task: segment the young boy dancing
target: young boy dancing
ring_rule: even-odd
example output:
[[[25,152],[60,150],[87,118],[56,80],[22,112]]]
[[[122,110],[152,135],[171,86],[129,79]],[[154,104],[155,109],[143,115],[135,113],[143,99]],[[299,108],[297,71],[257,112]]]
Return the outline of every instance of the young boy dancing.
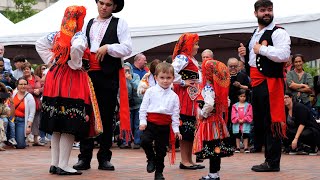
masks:
[[[172,151],[171,163],[174,163],[175,154],[174,150],[175,138],[181,140],[182,137],[179,131],[179,99],[176,93],[171,89],[171,85],[174,79],[174,69],[172,65],[164,62],[157,65],[155,72],[156,85],[149,88],[145,93],[140,109],[139,115],[140,121],[140,125],[139,129],[143,131],[141,138],[141,145],[145,152],[147,157],[147,172],[151,173],[155,171],[155,179],[160,180],[165,179],[163,175],[164,163],[164,158],[166,155],[166,147],[168,144],[169,136],[172,147]],[[155,146],[153,150],[153,141],[155,141]]]

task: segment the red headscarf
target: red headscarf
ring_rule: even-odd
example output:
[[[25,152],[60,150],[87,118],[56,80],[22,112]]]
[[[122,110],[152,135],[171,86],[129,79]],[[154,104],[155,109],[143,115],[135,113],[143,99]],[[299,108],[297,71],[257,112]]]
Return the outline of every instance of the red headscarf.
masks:
[[[54,41],[54,45],[52,51],[54,54],[52,58],[53,59],[57,59],[57,64],[62,64],[66,63],[69,57],[71,44],[71,40],[75,33],[79,31],[81,31],[82,28],[84,23],[84,19],[86,15],[86,8],[83,6],[70,6],[66,8],[62,22],[60,32],[55,36]]]
[[[195,43],[199,41],[199,37],[198,34],[188,33],[183,33],[185,34],[181,35],[178,41],[175,46],[172,59],[174,60],[177,55],[182,54],[186,56],[191,59],[192,55],[192,51],[195,44]]]
[[[230,81],[230,74],[228,69],[226,65],[223,63],[219,61],[211,59],[208,59],[202,62],[202,74],[203,72],[202,81],[202,87],[205,87],[208,83],[213,87],[215,94],[215,107],[217,114],[219,114],[223,112],[228,112],[228,97]],[[228,117],[226,114],[225,118],[226,122]]]

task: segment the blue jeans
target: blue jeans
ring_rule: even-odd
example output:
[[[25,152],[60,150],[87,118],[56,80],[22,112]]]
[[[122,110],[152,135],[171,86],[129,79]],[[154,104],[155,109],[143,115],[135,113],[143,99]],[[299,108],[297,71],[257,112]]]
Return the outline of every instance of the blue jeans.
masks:
[[[141,141],[140,137],[142,133],[143,132],[139,130],[140,121],[139,118],[139,109],[132,109],[134,110],[130,110],[130,118],[131,130],[134,137],[134,144],[136,144],[140,145]]]
[[[25,138],[26,140],[25,133],[26,129],[25,128],[25,120],[24,118],[16,117],[15,120],[15,138],[17,143],[16,148],[19,149],[24,149],[26,147],[26,143]]]
[[[12,122],[12,117],[9,117],[8,120],[7,129],[6,127],[6,132],[7,138],[8,140],[12,138],[15,138],[15,124],[16,123]]]

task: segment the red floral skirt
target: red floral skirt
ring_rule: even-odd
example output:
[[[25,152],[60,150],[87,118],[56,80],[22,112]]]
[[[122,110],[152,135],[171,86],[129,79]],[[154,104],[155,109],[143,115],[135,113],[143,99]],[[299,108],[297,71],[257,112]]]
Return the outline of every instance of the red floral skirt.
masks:
[[[91,114],[90,99],[89,78],[87,72],[79,70],[73,70],[66,64],[63,65],[56,65],[52,67],[47,74],[45,83],[44,88],[42,104],[42,114],[40,125],[40,129],[48,133],[57,132],[72,134],[76,136],[76,138],[83,138],[88,136],[89,130],[89,122],[85,122],[85,116]]]

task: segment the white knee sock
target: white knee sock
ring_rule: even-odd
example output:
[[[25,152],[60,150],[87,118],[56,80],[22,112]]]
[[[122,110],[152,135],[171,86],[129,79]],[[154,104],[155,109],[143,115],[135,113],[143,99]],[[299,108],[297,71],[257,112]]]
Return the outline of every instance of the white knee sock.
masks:
[[[68,163],[72,148],[73,144],[75,138],[74,135],[63,133],[62,135],[61,133],[60,144],[60,150],[59,159],[59,163],[58,167],[68,172],[76,172],[76,170],[70,167],[68,167]]]
[[[56,166],[57,168],[59,161],[59,156],[60,150],[59,152],[60,146],[59,148],[61,134],[57,132],[53,132],[51,140],[51,165]]]

